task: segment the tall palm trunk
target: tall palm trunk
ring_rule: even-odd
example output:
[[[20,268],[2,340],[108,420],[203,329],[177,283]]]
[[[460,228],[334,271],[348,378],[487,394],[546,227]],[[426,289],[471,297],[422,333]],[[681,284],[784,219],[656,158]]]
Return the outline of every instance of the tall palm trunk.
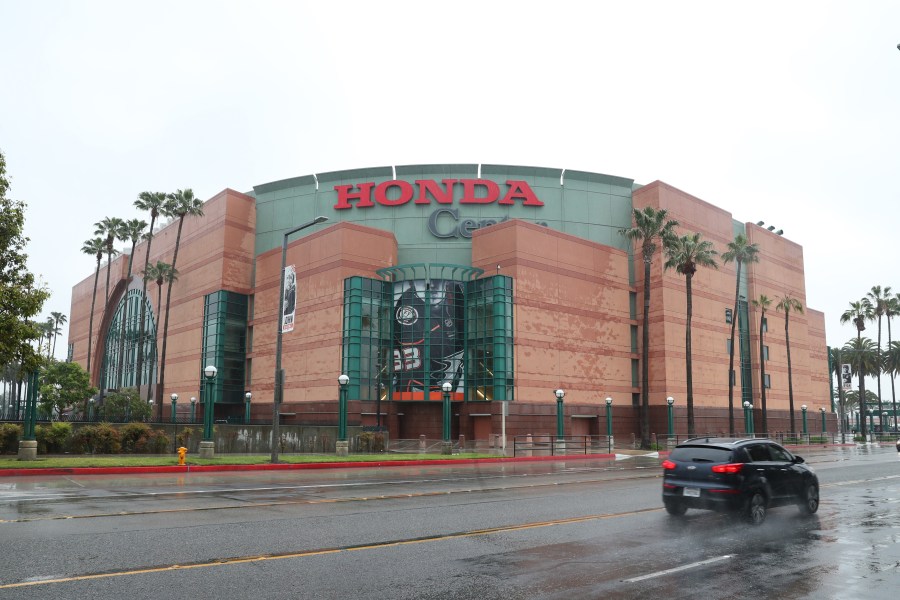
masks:
[[[896,399],[894,375],[893,371],[890,372],[892,399],[892,413],[893,419],[892,419],[894,426],[892,429],[896,429],[897,419],[897,412]],[[887,319],[888,339],[888,347],[891,348],[892,339],[891,336],[891,318],[889,314]]]
[[[861,335],[861,331],[857,325],[858,332],[857,359],[857,363],[859,382],[859,424],[860,432],[864,442],[866,439],[866,426],[865,415],[867,406],[866,399],[865,378],[863,373]]]
[[[689,437],[695,436],[694,403],[692,377],[692,280],[693,274],[690,272],[685,272],[686,288],[686,296],[687,308],[685,337],[686,357],[687,410],[688,430]]]
[[[652,255],[645,249],[643,253],[644,263],[643,315],[642,320],[642,358],[641,362],[642,376],[641,402],[639,412],[639,416],[641,436],[641,447],[650,449],[650,442],[649,421],[648,417],[649,411],[649,321],[650,299],[650,280]]]
[[[157,404],[157,419],[161,421],[163,405],[162,397],[165,381],[166,355],[167,347],[167,334],[169,321],[171,293],[173,280],[169,279],[167,287],[166,305],[166,309],[162,341],[162,351],[159,363],[159,380],[156,392]],[[173,272],[175,272],[183,224],[185,215],[180,215],[178,228],[171,267]]]
[[[153,230],[155,223],[156,213],[151,211],[151,222],[149,228],[149,232],[144,267],[144,275],[142,278],[142,286],[140,300],[140,323],[138,339],[138,344],[136,368],[136,384],[139,389],[141,384],[143,373],[144,349],[144,340],[146,324],[146,298],[147,282],[146,273],[148,269],[153,238]],[[148,388],[152,388],[152,368],[148,375]]]
[[[792,382],[792,375],[791,358],[789,334],[789,312],[785,311],[785,329],[786,347],[788,372],[789,394],[790,427],[792,436],[796,433],[795,425],[794,404]]]
[[[878,336],[877,359],[877,370],[878,368],[876,383],[877,381],[878,407],[879,421],[881,428],[881,432],[885,433],[884,423],[880,422],[884,420],[881,386],[882,356],[881,351],[881,335],[882,315],[879,311],[878,318]]]
[[[95,278],[93,290],[91,309],[89,320],[88,345],[87,370],[90,377],[91,369],[92,345],[94,312],[95,307],[97,288],[98,284],[101,255],[98,254],[97,259],[97,263],[95,273]]]
[[[738,318],[738,310],[742,261],[738,260],[736,263],[736,278],[734,307],[732,315],[731,330],[730,336],[731,342],[728,378],[729,382],[728,393],[728,408],[729,436],[735,436],[734,415],[734,386],[736,378],[734,367],[734,358],[736,350],[735,337],[735,331]]]
[[[162,282],[158,282],[158,296],[157,305],[156,326],[156,330],[158,334],[160,319],[161,309],[162,287]],[[151,393],[152,385],[148,385],[147,396],[148,401],[152,398]],[[149,371],[152,373],[154,368],[153,360],[151,356],[151,362]],[[156,344],[154,342],[154,349],[156,348]]]
[[[767,420],[767,404],[765,380],[764,334],[764,330],[763,325],[765,317],[765,310],[763,310],[760,317],[759,334],[759,355],[761,379],[760,383],[761,395],[761,418],[762,434],[768,437]]]

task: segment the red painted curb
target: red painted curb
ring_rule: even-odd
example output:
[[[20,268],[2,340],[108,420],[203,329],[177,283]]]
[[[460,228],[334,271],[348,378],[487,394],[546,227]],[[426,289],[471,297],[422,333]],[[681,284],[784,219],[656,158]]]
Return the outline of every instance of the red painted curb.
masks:
[[[313,469],[388,467],[431,466],[508,462],[531,462],[562,461],[615,458],[615,454],[592,454],[571,456],[504,457],[472,459],[447,459],[353,462],[291,463],[244,465],[237,464],[229,465],[202,465],[135,467],[96,467],[0,469],[0,477],[44,475],[111,475],[134,474],[158,474],[204,472],[222,472]]]

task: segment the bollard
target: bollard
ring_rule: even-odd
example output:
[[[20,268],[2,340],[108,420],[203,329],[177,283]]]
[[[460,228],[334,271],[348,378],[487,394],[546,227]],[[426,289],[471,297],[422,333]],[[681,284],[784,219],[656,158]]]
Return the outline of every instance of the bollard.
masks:
[[[425,453],[426,449],[426,436],[424,435],[420,435],[419,438],[419,453]]]
[[[188,451],[186,447],[182,447],[178,448],[178,465],[186,465],[185,461],[187,452]]]

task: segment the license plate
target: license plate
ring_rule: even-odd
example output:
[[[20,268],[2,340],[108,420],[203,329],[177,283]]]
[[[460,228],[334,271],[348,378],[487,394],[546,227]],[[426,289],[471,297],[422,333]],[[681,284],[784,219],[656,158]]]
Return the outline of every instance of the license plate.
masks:
[[[683,496],[690,497],[700,497],[700,489],[696,488],[686,487],[683,491]]]

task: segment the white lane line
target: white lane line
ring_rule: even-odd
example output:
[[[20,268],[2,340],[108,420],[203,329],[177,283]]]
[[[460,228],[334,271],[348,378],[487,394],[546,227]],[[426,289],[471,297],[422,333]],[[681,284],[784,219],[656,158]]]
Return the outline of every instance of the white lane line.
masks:
[[[686,570],[712,564],[733,558],[736,555],[723,555],[723,556],[712,558],[705,560],[649,574],[638,577],[625,580],[626,583],[634,583]]]

